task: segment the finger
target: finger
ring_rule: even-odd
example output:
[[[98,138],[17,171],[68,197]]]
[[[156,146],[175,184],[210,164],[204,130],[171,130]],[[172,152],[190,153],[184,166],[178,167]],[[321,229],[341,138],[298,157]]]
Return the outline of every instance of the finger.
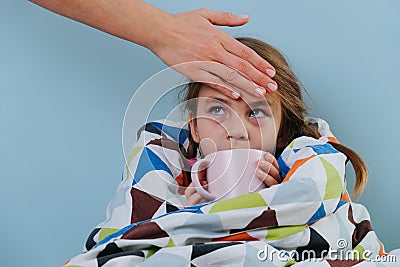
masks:
[[[203,62],[201,65],[202,68],[207,71],[220,78],[225,82],[225,81],[229,84],[233,85],[238,88],[247,91],[252,94],[256,94],[258,96],[262,96],[266,93],[266,89],[257,85],[252,81],[242,75],[237,71],[225,65],[213,62]]]
[[[278,170],[271,162],[263,161],[265,160],[261,160],[258,162],[258,166],[261,171],[266,174],[271,176],[272,177],[278,182],[280,182],[280,175]]]
[[[203,186],[207,185],[206,172],[208,165],[208,163],[206,162],[202,162],[204,163],[201,163],[199,168],[200,170],[198,172],[198,176],[200,184]]]
[[[278,169],[274,168],[276,167],[272,165],[272,163],[261,160],[261,161],[258,162],[258,168],[260,169],[265,173],[269,175],[274,178],[277,182],[280,182],[280,175]]]
[[[195,205],[199,203],[204,203],[208,201],[206,200],[202,197],[202,196],[197,193],[193,194],[190,198],[187,198],[187,203],[186,201],[185,207],[190,206],[191,206]]]
[[[253,81],[259,85],[266,88],[271,91],[275,91],[277,88],[277,84],[271,79],[275,74],[275,69],[272,65],[251,49],[237,40],[233,39],[227,34],[225,35],[229,37],[227,37],[222,41],[222,45],[228,53],[221,55],[220,62],[244,74],[248,77]],[[237,57],[232,57],[232,54],[236,56]]]
[[[186,189],[184,193],[184,194],[186,198],[187,199],[191,198],[193,194],[198,194],[193,183],[190,183],[188,187]],[[200,183],[205,190],[207,190],[207,181],[200,181]]]
[[[253,50],[244,44],[237,40],[233,38],[227,33],[225,38],[222,42],[223,47],[230,53],[235,55],[247,61],[257,68],[261,73],[266,74],[272,78],[276,72],[275,68],[267,61],[259,55]]]
[[[264,155],[264,158],[267,162],[271,162],[275,168],[277,168],[279,171],[279,165],[275,157],[275,156],[268,152],[267,151]]]
[[[241,95],[239,91],[231,85],[225,82],[220,78],[209,72],[204,70],[196,70],[197,73],[193,75],[190,73],[186,75],[191,79],[196,82],[201,82],[214,89],[229,97],[234,99],[238,99]]]
[[[274,166],[275,166],[279,173],[279,165],[277,160],[274,155],[272,160],[274,161],[272,161],[273,165]]]
[[[267,186],[270,186],[278,184],[278,181],[273,177],[259,168],[256,171],[256,177],[263,181]]]
[[[246,15],[236,15],[232,13],[228,12],[220,12],[203,8],[196,11],[197,13],[211,22],[212,24],[222,26],[240,26],[245,24],[249,21],[249,17]]]
[[[249,62],[251,58],[242,58],[247,56],[242,55],[242,57],[227,53],[219,60],[224,64],[239,72],[257,85],[262,88],[266,88],[270,92],[277,91],[277,83],[270,77],[264,72],[261,71],[256,67]],[[257,92],[251,92],[249,93],[257,94]]]
[[[205,189],[207,189],[208,182],[206,181],[200,181],[201,186]]]
[[[194,193],[195,195],[196,191],[193,185],[193,183],[190,183],[188,187],[186,188],[185,192],[185,196],[188,200]]]

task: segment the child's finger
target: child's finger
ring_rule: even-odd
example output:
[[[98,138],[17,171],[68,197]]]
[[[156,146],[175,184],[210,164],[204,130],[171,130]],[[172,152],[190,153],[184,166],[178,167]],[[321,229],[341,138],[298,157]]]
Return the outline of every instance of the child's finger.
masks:
[[[262,160],[261,159],[258,163],[258,168],[261,169],[262,172],[269,175],[274,178],[277,182],[280,182],[281,179],[280,178],[279,170],[273,165],[273,163]]]
[[[275,157],[275,156],[268,152],[266,152],[265,154],[264,152],[264,157],[265,161],[270,162],[279,170],[279,166],[277,161]]]
[[[275,156],[273,156],[273,161],[272,162],[274,166],[275,166],[278,171],[279,171],[279,165],[277,159],[276,160]]]
[[[187,199],[187,203],[186,201],[185,207],[192,206],[200,203],[204,203],[208,201],[206,200],[202,197],[202,196],[197,193],[194,193],[193,195],[188,198]]]
[[[204,189],[207,189],[208,182],[206,181],[200,181],[200,183]]]
[[[198,194],[193,184],[194,183],[190,183],[188,187],[186,189],[184,193],[186,198],[186,199],[190,199],[193,195],[197,194],[198,196]],[[201,185],[202,184],[204,189],[207,189],[207,183],[205,181],[201,181]]]
[[[201,185],[205,185],[207,183],[206,174],[206,170],[207,170],[206,168],[208,164],[206,163],[202,163],[204,164],[201,164],[199,169],[201,170],[199,171],[198,172],[198,177]]]
[[[268,187],[274,185],[278,184],[278,181],[273,177],[259,168],[256,171],[256,177],[263,181]]]
[[[190,183],[188,187],[186,188],[185,193],[186,199],[189,199],[195,192],[196,194],[196,191],[193,185],[193,183]]]

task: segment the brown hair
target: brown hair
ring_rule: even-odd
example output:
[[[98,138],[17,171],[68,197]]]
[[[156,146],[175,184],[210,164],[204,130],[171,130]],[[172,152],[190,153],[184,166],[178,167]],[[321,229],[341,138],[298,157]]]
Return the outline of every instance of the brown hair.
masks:
[[[284,141],[282,146],[276,148],[275,156],[278,158],[286,146],[294,139],[301,136],[309,136],[317,139],[321,137],[317,128],[305,121],[305,116],[308,110],[302,99],[302,87],[297,77],[290,68],[288,63],[283,55],[274,47],[262,41],[252,38],[235,38],[252,49],[263,58],[275,67],[276,73],[273,79],[278,83],[278,89],[275,93],[280,102],[282,110],[281,125],[277,136]],[[354,169],[356,177],[356,182],[352,193],[355,197],[359,197],[364,189],[367,182],[368,173],[366,165],[360,156],[353,150],[341,144],[334,142],[329,142],[334,148],[345,154],[350,161]],[[186,108],[195,115],[197,107],[197,101],[188,101],[198,97],[200,89],[203,84],[194,81],[185,92]],[[197,153],[198,145],[189,134],[188,157],[195,157]]]

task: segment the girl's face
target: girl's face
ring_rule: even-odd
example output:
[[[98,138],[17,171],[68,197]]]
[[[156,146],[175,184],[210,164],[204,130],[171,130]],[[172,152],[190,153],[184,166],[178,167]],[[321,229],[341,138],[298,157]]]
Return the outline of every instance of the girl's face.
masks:
[[[248,148],[262,150],[273,154],[277,143],[277,135],[279,131],[281,116],[281,108],[280,101],[273,96],[268,95],[268,100],[264,98],[253,96],[241,90],[241,98],[235,100],[228,97],[207,86],[202,85],[197,101],[197,113],[195,118],[193,114],[189,114],[191,133],[194,141],[200,144],[200,148],[203,154],[207,155],[213,152],[224,150],[242,148]]]

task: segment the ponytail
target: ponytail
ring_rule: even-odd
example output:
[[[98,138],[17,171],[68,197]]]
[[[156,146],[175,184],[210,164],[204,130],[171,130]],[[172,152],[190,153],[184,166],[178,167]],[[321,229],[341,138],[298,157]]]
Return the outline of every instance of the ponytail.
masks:
[[[345,154],[347,158],[351,163],[353,167],[355,173],[356,179],[355,185],[353,189],[352,196],[358,199],[361,195],[367,183],[368,177],[368,172],[367,167],[365,163],[359,155],[358,153],[357,153],[353,150],[339,143],[331,142],[327,142],[329,143],[336,149]]]

